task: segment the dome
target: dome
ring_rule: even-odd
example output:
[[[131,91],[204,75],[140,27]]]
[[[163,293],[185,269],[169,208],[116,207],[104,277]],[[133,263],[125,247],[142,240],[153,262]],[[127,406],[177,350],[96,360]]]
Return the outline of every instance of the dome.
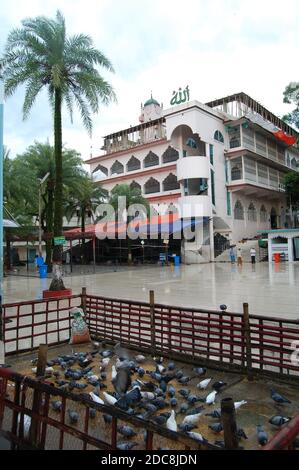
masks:
[[[152,96],[151,94],[151,98],[144,103],[144,106],[152,105],[153,104],[159,106],[161,105],[152,97]]]

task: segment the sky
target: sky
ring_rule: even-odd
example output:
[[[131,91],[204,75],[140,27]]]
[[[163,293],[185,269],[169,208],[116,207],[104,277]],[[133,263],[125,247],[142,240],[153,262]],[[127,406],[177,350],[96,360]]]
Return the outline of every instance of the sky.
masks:
[[[115,70],[114,74],[103,70],[103,75],[112,85],[117,96],[117,103],[101,107],[99,113],[93,117],[93,135],[90,139],[77,113],[72,124],[66,111],[63,112],[63,142],[69,148],[73,148],[80,152],[84,160],[102,153],[103,136],[138,123],[141,102],[145,102],[151,95],[168,109],[173,90],[189,85],[191,100],[197,100],[204,103],[217,98],[243,91],[280,117],[292,109],[283,102],[283,91],[289,82],[298,81],[299,29],[299,0],[254,0],[248,1],[238,0],[70,0],[0,0],[0,52],[1,54],[8,34],[12,29],[20,27],[22,19],[41,15],[54,17],[58,8],[66,19],[67,34],[85,33],[91,36],[95,47],[103,52],[111,61]],[[53,142],[53,126],[51,112],[46,94],[39,95],[28,119],[23,121],[21,112],[25,90],[21,88],[5,102],[4,142],[13,156],[23,151],[36,140]]]

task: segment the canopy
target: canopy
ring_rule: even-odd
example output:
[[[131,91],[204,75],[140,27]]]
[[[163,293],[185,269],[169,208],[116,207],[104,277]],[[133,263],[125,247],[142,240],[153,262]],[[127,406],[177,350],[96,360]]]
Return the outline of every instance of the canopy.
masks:
[[[17,223],[11,220],[7,219],[3,219],[3,227],[8,228],[16,228],[21,227]]]

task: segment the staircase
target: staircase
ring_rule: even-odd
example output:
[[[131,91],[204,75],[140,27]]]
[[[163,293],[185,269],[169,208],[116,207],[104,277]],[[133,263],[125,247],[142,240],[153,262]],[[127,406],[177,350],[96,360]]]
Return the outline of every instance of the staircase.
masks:
[[[243,262],[251,262],[251,258],[250,253],[251,248],[255,248],[256,252],[256,262],[259,262],[264,261],[267,256],[267,249],[263,249],[259,247],[258,242],[258,240],[249,240],[243,243],[238,243],[237,246],[241,246],[242,250],[242,254]],[[230,262],[230,254],[229,249],[228,249],[218,256],[215,256],[215,261],[218,262]],[[237,248],[235,248],[235,253],[237,257]]]

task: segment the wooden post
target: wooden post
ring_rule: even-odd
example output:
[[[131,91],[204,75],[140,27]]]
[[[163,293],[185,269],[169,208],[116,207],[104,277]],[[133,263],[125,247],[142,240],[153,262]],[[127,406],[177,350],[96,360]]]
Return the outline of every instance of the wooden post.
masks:
[[[86,298],[87,292],[86,287],[82,287],[81,299],[81,304],[84,314],[86,314]]]
[[[4,333],[4,323],[5,319],[3,317],[2,301],[2,297],[0,294],[0,366],[3,365],[4,367],[5,363],[5,352]]]
[[[249,307],[248,303],[244,303],[243,306],[243,313],[244,329],[244,333],[246,345],[246,357],[247,377],[250,382],[251,381],[253,380],[252,361],[251,341],[250,326],[249,311]]]
[[[154,291],[151,290],[149,294],[150,314],[151,335],[151,347],[152,353],[154,356],[155,352],[155,308],[155,304]]]
[[[48,345],[44,344],[40,344],[38,354],[37,372],[36,373],[38,380],[42,380],[44,376],[47,363],[47,359]],[[29,436],[30,442],[34,447],[38,447],[39,443],[39,439],[41,424],[41,422],[37,419],[32,418],[30,427]],[[42,391],[41,393],[39,390],[34,390],[33,399],[32,410],[35,414],[40,415],[41,413]]]
[[[236,415],[235,411],[234,402],[232,398],[226,398],[221,400],[221,419],[223,427],[224,433],[225,450],[234,450],[238,449],[237,427],[236,420]]]

